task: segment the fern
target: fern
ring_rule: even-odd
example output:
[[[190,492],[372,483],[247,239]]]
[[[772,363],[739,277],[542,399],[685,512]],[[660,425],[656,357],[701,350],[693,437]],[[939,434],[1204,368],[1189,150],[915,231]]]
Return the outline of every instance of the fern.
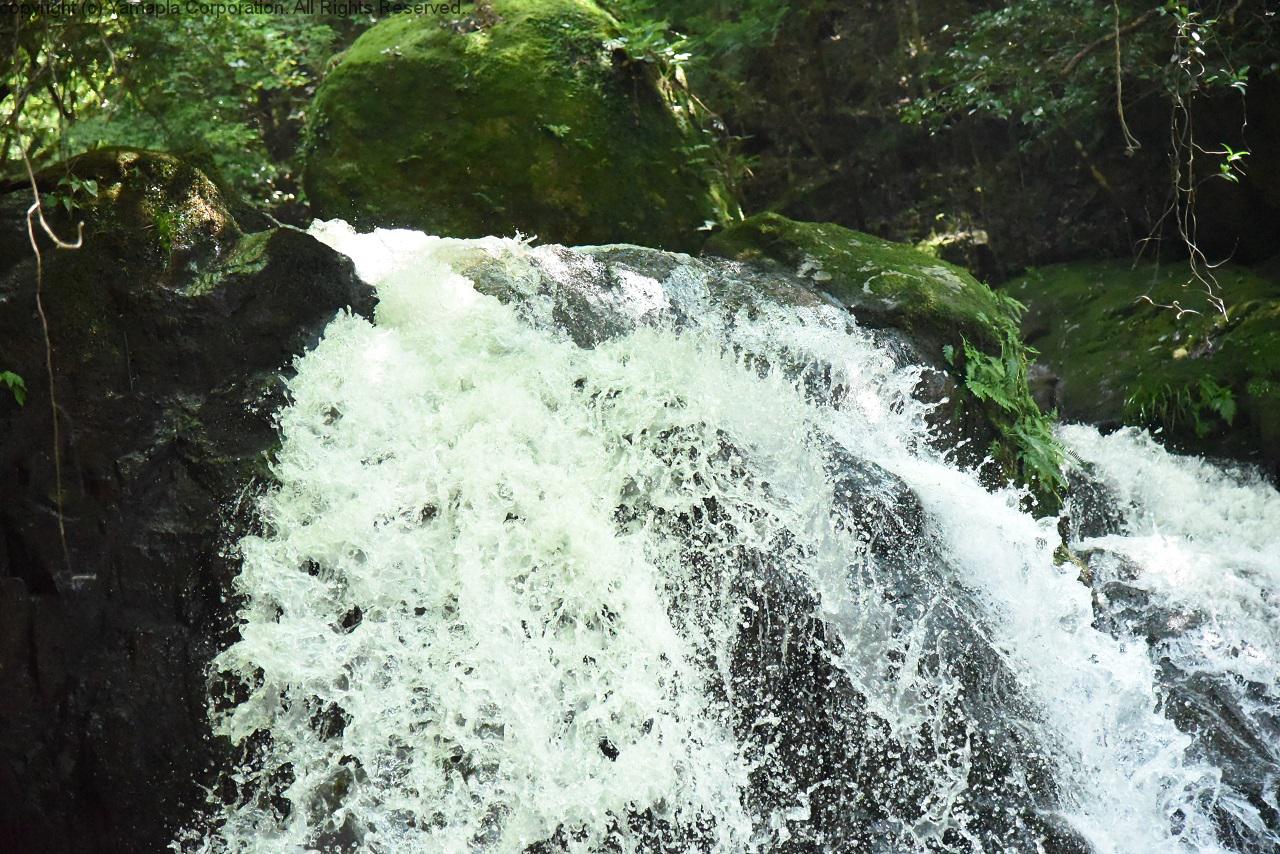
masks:
[[[1167,382],[1152,386],[1139,387],[1125,400],[1125,414],[1127,419],[1149,426],[1162,426],[1173,431],[1189,429],[1200,439],[1204,439],[1219,426],[1219,420],[1228,427],[1233,424],[1237,409],[1234,392],[1228,387],[1220,385],[1206,374],[1196,381],[1176,386]]]
[[[1063,452],[1051,429],[1057,413],[1043,414],[1030,395],[1027,372],[1028,358],[1037,352],[1022,343],[1012,319],[991,324],[1000,334],[1000,355],[988,354],[962,338],[964,361],[964,383],[969,392],[986,406],[988,416],[999,432],[1001,437],[992,444],[992,455],[1009,478],[1018,480],[1030,488],[1038,505],[1050,513],[1061,504],[1065,481],[1062,471]],[[1002,298],[1010,315],[1014,317],[1024,308],[1014,300]],[[948,362],[954,365],[956,352],[949,344],[943,351]]]

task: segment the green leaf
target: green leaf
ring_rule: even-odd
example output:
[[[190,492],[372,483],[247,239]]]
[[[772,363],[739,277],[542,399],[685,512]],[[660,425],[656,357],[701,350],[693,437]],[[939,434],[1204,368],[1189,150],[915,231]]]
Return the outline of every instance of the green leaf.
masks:
[[[21,406],[26,404],[27,392],[25,382],[21,376],[11,371],[0,371],[0,382],[3,382],[9,389],[17,403]]]

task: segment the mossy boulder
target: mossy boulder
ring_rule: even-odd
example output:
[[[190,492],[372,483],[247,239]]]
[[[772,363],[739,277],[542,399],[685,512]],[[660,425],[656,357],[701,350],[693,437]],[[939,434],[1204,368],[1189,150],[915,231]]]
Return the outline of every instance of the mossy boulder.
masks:
[[[947,343],[959,347],[964,339],[988,347],[998,347],[1016,322],[1014,307],[963,269],[913,247],[854,231],[835,224],[798,222],[774,213],[757,215],[717,233],[706,243],[705,252],[739,260],[771,259],[799,271],[820,289],[843,303],[865,326],[898,328],[912,332],[940,348]]]
[[[660,90],[654,65],[631,60],[620,46],[616,21],[590,0],[494,0],[459,4],[460,14],[395,16],[370,29],[342,55],[317,92],[309,123],[304,185],[316,217],[345,219],[360,227],[411,227],[442,236],[471,237],[519,232],[563,244],[633,243],[689,251],[701,242],[700,228],[724,211],[724,196],[691,152],[698,136]]]
[[[1158,429],[1174,448],[1260,463],[1274,473],[1280,472],[1280,259],[1256,267],[1228,266],[1213,270],[1226,311],[1216,310],[1183,261],[1160,266],[1123,260],[1062,264],[1033,270],[1008,285],[1009,291],[1029,306],[1023,325],[1026,340],[1040,351],[1041,359],[1059,378],[1052,392],[1064,418],[1108,427],[1124,424]]]
[[[946,445],[973,439],[994,457],[1004,477],[1029,485],[1041,510],[1056,509],[1061,487],[1060,452],[1051,435],[1051,423],[1031,397],[1027,380],[1030,355],[1017,334],[1021,305],[980,282],[964,270],[917,249],[831,224],[797,222],[776,214],[761,214],[732,225],[707,241],[704,252],[746,262],[778,264],[808,280],[812,286],[845,306],[863,327],[901,332],[912,345],[915,360],[934,368],[944,379],[929,396],[943,404],[937,411]]]
[[[231,581],[239,567],[225,544],[247,522],[254,482],[264,483],[276,437],[272,417],[284,395],[281,374],[345,306],[371,313],[372,293],[356,278],[350,261],[301,231],[285,227],[245,236],[207,177],[174,157],[155,152],[116,149],[90,152],[36,176],[52,227],[60,237],[73,239],[83,221],[83,244],[61,250],[37,230],[43,261],[41,296],[52,352],[61,470],[59,490],[45,337],[36,299],[36,263],[24,220],[33,195],[27,182],[0,187],[0,367],[25,379],[25,404],[0,387],[0,721],[0,851],[162,851],[206,800],[200,781],[222,746],[208,737],[207,664],[235,625]]]
[[[73,242],[81,234],[84,250],[58,250],[41,234],[40,245],[48,275],[45,299],[60,325],[77,331],[56,341],[56,354],[61,369],[74,375],[97,358],[124,357],[123,330],[113,336],[108,328],[119,315],[111,282],[126,274],[162,287],[181,281],[197,267],[230,251],[242,234],[215,186],[203,173],[166,153],[122,148],[107,148],[81,155],[44,171],[37,177],[48,220],[61,240]],[[0,257],[18,269],[34,261],[25,227],[0,230]],[[22,224],[32,199],[28,183],[21,182],[2,188],[4,221]]]

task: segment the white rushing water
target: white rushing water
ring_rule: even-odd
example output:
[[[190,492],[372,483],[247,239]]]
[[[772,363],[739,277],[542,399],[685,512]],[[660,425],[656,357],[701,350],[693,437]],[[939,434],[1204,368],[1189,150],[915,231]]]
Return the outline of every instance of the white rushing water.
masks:
[[[205,851],[554,851],[991,850],[1000,839],[1012,850],[1066,850],[1072,836],[1099,851],[1219,850],[1218,813],[1261,828],[1257,813],[1165,712],[1157,665],[1147,645],[1094,628],[1094,603],[1075,566],[1054,564],[1055,522],[1023,514],[1014,491],[992,492],[929,448],[924,406],[910,398],[920,371],[897,366],[883,347],[823,300],[762,296],[758,281],[713,280],[706,265],[677,255],[656,274],[618,264],[607,277],[600,257],[506,240],[459,241],[388,230],[360,236],[338,222],[313,227],[378,288],[377,323],[341,315],[298,365],[280,421],[279,488],[261,498],[262,532],[241,541],[242,638],[216,659],[215,730],[244,749],[215,798],[212,822],[182,845]],[[1189,668],[1199,662],[1275,688],[1278,504],[1276,493],[1170,459],[1149,443],[1072,428],[1064,437],[1130,507],[1125,530],[1093,543],[1142,564],[1159,601],[1207,615],[1168,647]],[[828,674],[810,698],[849,697],[803,719],[831,734],[807,743],[781,693],[804,666]],[[858,520],[871,504],[890,506],[895,483],[920,503],[901,527],[915,542],[878,541]],[[604,333],[584,346],[546,280],[583,281],[577,304]],[[854,460],[880,479],[856,493],[834,460]],[[750,639],[779,656],[751,676]],[[841,786],[813,777],[828,763]]]
[[[1265,829],[1255,811],[1241,806],[1235,815],[1266,847],[1280,849],[1275,819],[1280,807],[1280,494],[1254,472],[1225,469],[1195,457],[1171,455],[1144,432],[1128,429],[1103,437],[1090,427],[1070,426],[1059,431],[1064,444],[1106,486],[1119,517],[1115,530],[1089,532],[1075,541],[1075,548],[1097,555],[1090,561],[1102,603],[1135,626],[1137,638],[1147,635],[1152,659],[1172,667],[1176,680],[1197,688],[1189,709],[1207,709],[1216,719],[1203,735],[1229,754],[1243,754],[1249,789],[1271,812],[1271,827]],[[1176,695],[1168,700],[1170,706],[1189,704]],[[1216,731],[1224,720],[1231,732]]]

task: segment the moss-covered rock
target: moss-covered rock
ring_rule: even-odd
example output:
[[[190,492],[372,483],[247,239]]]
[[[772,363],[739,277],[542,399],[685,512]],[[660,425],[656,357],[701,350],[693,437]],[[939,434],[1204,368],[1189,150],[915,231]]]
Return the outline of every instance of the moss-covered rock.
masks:
[[[763,214],[735,224],[708,240],[704,252],[742,261],[776,263],[793,270],[849,309],[863,327],[898,330],[906,334],[922,360],[951,377],[944,387],[949,405],[939,410],[949,424],[961,426],[947,437],[990,439],[990,450],[1005,476],[1029,485],[1043,510],[1055,509],[1061,487],[1060,452],[1051,435],[1051,423],[1032,399],[1027,384],[1028,352],[1018,337],[1018,319],[1022,306],[978,281],[967,272],[919,250],[834,225],[796,222],[776,214]]]
[[[202,173],[182,160],[163,152],[110,146],[85,153],[50,167],[37,175],[37,182],[44,198],[47,219],[57,225],[61,238],[75,239],[77,222],[84,222],[84,239],[98,246],[108,243],[118,252],[127,252],[130,264],[145,264],[149,269],[172,278],[235,241],[241,233],[215,185]],[[0,249],[13,259],[28,251],[25,229],[0,232]],[[0,187],[0,193],[26,193],[25,202],[30,203],[28,183],[24,180]],[[6,203],[23,207],[23,196],[4,196]]]
[[[124,275],[163,287],[184,280],[193,270],[231,250],[241,233],[213,183],[195,168],[163,152],[109,147],[78,156],[42,172],[37,178],[49,221],[60,238],[71,242],[81,233],[85,251],[58,250],[41,236],[41,245],[48,274],[44,300],[60,325],[76,331],[55,342],[60,369],[75,375],[98,358],[124,358],[122,335],[111,329],[122,310],[110,284]],[[0,260],[32,259],[25,227],[0,231]],[[2,198],[4,221],[22,224],[31,198],[29,186],[21,182]]]
[[[461,4],[462,15],[398,15],[368,30],[339,60],[318,91],[311,114],[304,185],[316,216],[343,218],[359,226],[412,227],[443,236],[469,237],[520,232],[563,244],[629,242],[672,249],[693,250],[701,240],[698,230],[724,210],[723,196],[692,154],[696,136],[659,91],[652,64],[630,60],[614,41],[617,22],[590,0],[496,0]]]
[[[1275,472],[1280,464],[1280,264],[1280,259],[1256,268],[1236,266],[1214,270],[1227,311],[1216,311],[1182,262],[1161,266],[1119,260],[1056,265],[1031,271],[1007,287],[1028,305],[1023,334],[1059,379],[1053,393],[1064,418],[1108,426],[1127,424],[1160,429],[1171,444],[1182,449],[1261,463]],[[1160,307],[1176,305],[1193,313]]]
[[[741,260],[771,259],[796,269],[851,310],[865,326],[901,328],[935,340],[938,347],[948,343],[959,346],[962,339],[989,347],[998,347],[1014,321],[1013,306],[964,270],[917,249],[831,224],[798,222],[773,213],[754,216],[713,236],[707,243],[705,252]]]

